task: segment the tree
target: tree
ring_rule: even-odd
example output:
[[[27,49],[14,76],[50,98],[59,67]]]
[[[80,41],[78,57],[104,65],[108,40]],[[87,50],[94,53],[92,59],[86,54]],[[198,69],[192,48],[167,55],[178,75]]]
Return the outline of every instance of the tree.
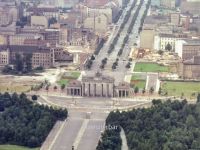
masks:
[[[2,71],[4,73],[8,73],[12,72],[12,67],[8,66],[10,65],[5,65]]]
[[[62,84],[61,86],[61,90],[64,90],[65,88],[65,84]]]
[[[186,123],[188,127],[194,127],[196,125],[196,121],[195,118],[191,115],[189,115],[186,120]]]
[[[160,96],[162,94],[162,90],[160,86],[158,93]]]
[[[28,72],[32,71],[32,54],[26,54],[24,57],[24,61],[23,59],[25,66],[25,71]]]
[[[116,69],[116,65],[113,64],[112,66],[112,70],[115,70]]]
[[[57,90],[57,86],[54,86],[54,90]]]
[[[136,95],[139,91],[139,88],[136,86],[134,90],[134,92]]]
[[[128,64],[127,63],[126,67],[128,70],[131,66],[131,63],[129,61]]]
[[[35,101],[38,99],[37,95],[32,95],[32,100]]]
[[[24,65],[23,60],[21,55],[17,53],[16,55],[15,53],[15,62],[14,67],[17,72],[22,72],[24,68]]]
[[[200,101],[200,93],[198,93],[197,100],[198,104]]]
[[[154,92],[154,88],[152,86],[149,91],[152,95]]]
[[[43,105],[40,105],[29,100],[27,96],[24,94],[19,95],[15,93],[12,95],[11,95],[7,93],[3,94],[0,94],[0,108],[3,100],[3,105],[6,111],[1,111],[0,114],[0,143],[3,144],[11,143],[17,145],[25,146],[30,147],[39,147],[44,141],[49,133],[50,132],[57,121],[66,119],[66,118],[68,114],[66,110],[64,109],[55,109],[52,107],[47,106]],[[7,117],[2,117],[5,116]]]
[[[168,43],[165,48],[165,50],[170,51],[172,50],[172,46]]]
[[[160,50],[158,52],[159,55],[163,55],[164,53],[164,51]]]
[[[143,88],[142,92],[144,95],[146,91],[145,88]]]
[[[53,17],[49,19],[49,25],[57,23],[57,21],[55,17]]]
[[[48,94],[49,89],[49,85],[47,85],[45,89]]]
[[[105,68],[105,65],[103,64],[101,64],[100,68],[103,69]]]
[[[1,100],[0,103],[0,112],[3,112],[5,110],[4,105],[4,101]]]
[[[91,60],[95,60],[95,56],[93,54],[91,57]]]

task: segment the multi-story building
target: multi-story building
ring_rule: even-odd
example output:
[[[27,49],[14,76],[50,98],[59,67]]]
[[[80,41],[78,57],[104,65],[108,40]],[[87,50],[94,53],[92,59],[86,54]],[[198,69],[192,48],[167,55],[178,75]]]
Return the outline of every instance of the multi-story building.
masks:
[[[140,48],[147,49],[148,49],[152,50],[154,45],[154,37],[155,33],[154,29],[150,28],[144,28],[141,33],[140,36]]]
[[[200,56],[193,56],[193,58],[189,60],[186,60],[180,63],[179,70],[179,74],[182,78],[193,79],[199,79],[200,77]]]
[[[19,17],[18,10],[18,9],[14,1],[0,1],[0,25],[7,26],[13,23],[16,23]]]
[[[9,44],[12,45],[24,45],[25,40],[30,39],[41,39],[41,40],[45,38],[41,35],[39,34],[34,34],[28,33],[30,34],[20,34],[10,35],[9,38]]]
[[[47,47],[30,46],[18,45],[11,45],[13,46],[9,46],[8,49],[10,53],[10,64],[15,64],[15,60],[16,54],[20,54],[23,58],[24,57],[29,54],[33,56],[31,58],[32,60],[32,68],[40,67],[48,68],[52,67],[54,63],[53,52],[51,48]]]
[[[176,0],[160,0],[160,4],[162,7],[171,8],[175,8]]]
[[[59,9],[54,7],[31,7],[27,9],[25,9],[24,16],[25,16],[29,17],[27,16],[37,15],[41,15],[47,17],[47,19],[54,18],[57,20],[59,20]]]
[[[55,45],[60,43],[60,37],[61,33],[60,35],[60,29],[45,29],[44,31],[43,29],[40,33],[44,36],[44,40],[48,41],[50,44]]]
[[[171,51],[175,51],[175,44],[176,42],[179,38],[173,34],[158,34],[160,35],[156,35],[154,39],[154,49],[157,50],[167,50],[167,49]],[[170,49],[167,48],[167,46],[169,46],[170,44]]]
[[[180,61],[179,70],[179,75],[184,78],[191,78],[189,79],[196,78],[200,78],[200,40],[184,40],[186,41],[181,41],[181,43],[179,49],[181,52],[179,53],[183,55],[181,56],[183,61],[181,63]]]
[[[180,13],[171,13],[170,16],[170,21],[173,25],[178,26],[180,23]]]
[[[181,3],[181,4],[180,8],[182,13],[184,13],[188,12],[192,14],[198,14],[199,16],[200,12],[199,10],[200,6],[200,1],[196,0],[191,1],[187,0],[182,1],[184,0],[182,0]]]
[[[48,19],[44,16],[31,16],[31,26],[41,27],[46,28],[48,28],[49,22],[48,24]]]
[[[10,54],[6,46],[0,46],[0,66],[4,66],[9,64],[9,62],[10,58],[9,60]]]
[[[200,56],[200,40],[185,40],[185,43],[183,43],[182,50],[182,59],[185,60],[192,59],[194,55],[195,56]]]
[[[108,30],[108,26],[109,24],[108,19],[106,15],[102,14],[102,15],[94,17],[89,17],[84,20],[84,28],[87,28],[92,29],[96,32],[106,32]]]

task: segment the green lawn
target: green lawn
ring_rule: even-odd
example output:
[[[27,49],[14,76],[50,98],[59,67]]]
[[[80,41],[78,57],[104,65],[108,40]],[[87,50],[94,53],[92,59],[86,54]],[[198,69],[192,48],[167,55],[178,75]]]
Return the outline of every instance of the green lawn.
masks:
[[[69,81],[68,79],[62,79],[57,82],[59,85],[64,85],[62,84],[66,85],[70,82]]]
[[[20,146],[12,145],[0,145],[0,150],[39,150],[39,148],[29,148]]]
[[[146,80],[132,80],[131,83],[131,87],[133,88],[138,87],[140,89],[144,89],[146,85]]]
[[[141,63],[136,63],[134,70],[136,72],[169,72],[170,68],[169,70],[169,67],[160,65],[155,63],[147,63],[139,62]]]
[[[141,89],[145,88],[146,84],[146,79],[142,77],[140,77],[142,76],[138,74],[134,74],[133,76],[132,74],[131,80],[131,84],[132,88],[137,87]]]
[[[134,74],[133,76],[132,74],[131,80],[145,80],[145,78],[144,77],[140,77],[142,76],[138,74]]]
[[[67,79],[75,79],[79,78],[79,77],[81,73],[79,72],[67,72],[63,74],[62,78]]]
[[[141,89],[144,89],[146,85],[146,81],[144,80],[139,80],[138,82],[134,84],[136,88],[137,87]]]
[[[200,82],[170,82],[166,81],[168,82],[163,82],[161,86],[163,91],[168,92],[168,95],[173,96],[178,96],[178,97],[182,96],[183,93],[184,97],[190,98],[191,97],[195,98],[200,91]],[[195,96],[194,94],[195,92]],[[193,97],[192,95],[193,93]]]
[[[67,86],[67,84],[71,81],[69,80],[74,80],[78,79],[81,73],[79,72],[67,72],[67,73],[63,75],[59,81],[56,82],[60,85],[64,85],[63,84]]]
[[[78,79],[81,73],[79,72],[72,72],[71,75],[72,76],[77,79],[77,77]]]

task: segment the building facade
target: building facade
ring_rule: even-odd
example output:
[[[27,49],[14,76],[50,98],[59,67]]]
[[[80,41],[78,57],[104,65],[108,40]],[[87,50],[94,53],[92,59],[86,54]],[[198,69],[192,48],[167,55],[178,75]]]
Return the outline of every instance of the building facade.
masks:
[[[107,76],[105,76],[100,73],[96,73],[95,76],[83,76],[81,81],[71,81],[67,87],[67,94],[73,96],[95,97],[120,97],[120,98],[124,97],[128,97],[130,92],[130,85],[127,83],[120,83],[120,84],[116,86],[114,83],[115,82],[114,78]]]

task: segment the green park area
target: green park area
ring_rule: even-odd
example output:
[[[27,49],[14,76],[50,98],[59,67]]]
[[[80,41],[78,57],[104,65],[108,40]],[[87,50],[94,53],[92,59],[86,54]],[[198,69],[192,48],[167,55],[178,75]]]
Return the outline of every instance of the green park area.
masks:
[[[140,63],[136,63],[134,70],[136,72],[169,72],[170,70],[168,66],[164,66],[156,63],[152,63],[138,62]]]
[[[39,148],[29,148],[21,146],[11,145],[0,145],[0,150],[39,150]]]
[[[75,80],[78,79],[81,73],[79,72],[67,72],[63,74],[61,78],[57,83],[60,85],[64,85],[63,84],[67,86],[67,85],[71,80]]]
[[[161,87],[162,91],[166,93],[167,91],[167,95],[172,96],[180,97],[183,96],[181,97],[191,98],[195,98],[200,91],[200,82],[178,82],[166,81],[161,83]]]
[[[132,88],[139,87],[137,88],[141,89],[145,88],[146,84],[146,78],[144,78],[139,75],[133,75],[131,79],[131,86]]]

